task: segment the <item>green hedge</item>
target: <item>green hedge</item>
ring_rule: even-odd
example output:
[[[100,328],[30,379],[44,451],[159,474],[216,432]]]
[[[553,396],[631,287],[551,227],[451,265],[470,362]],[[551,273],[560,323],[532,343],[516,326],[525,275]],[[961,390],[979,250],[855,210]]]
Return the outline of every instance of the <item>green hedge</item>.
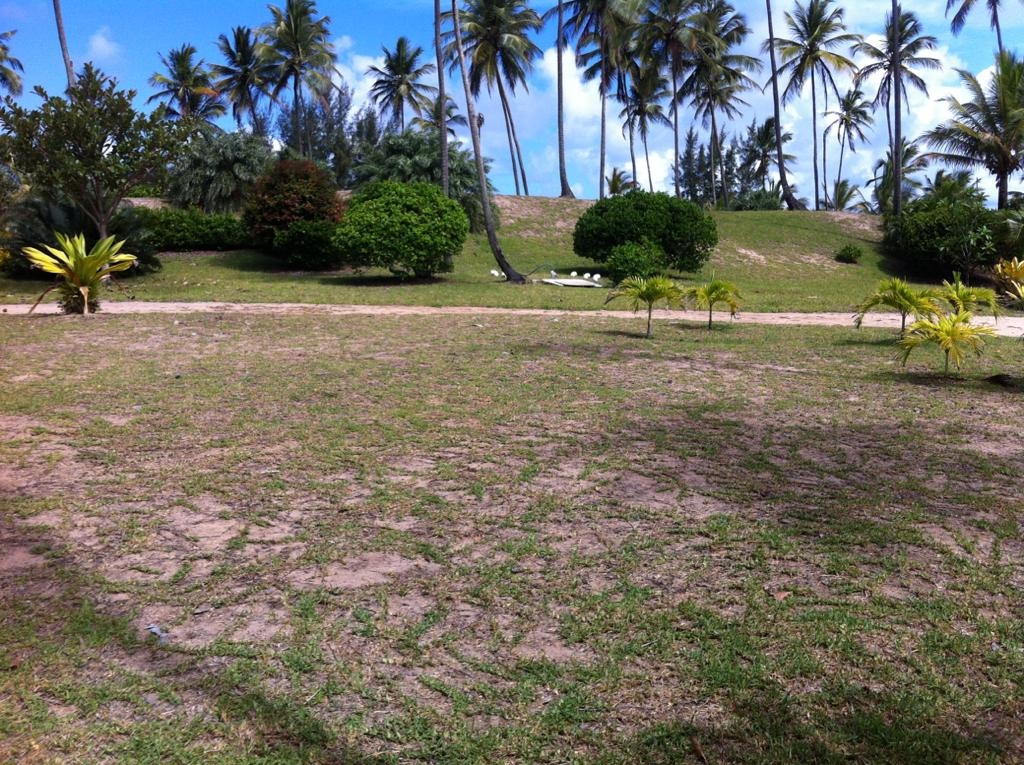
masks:
[[[242,249],[253,245],[243,222],[231,214],[208,214],[196,209],[159,209],[135,208],[134,215],[146,230],[147,244],[157,252],[218,251]]]

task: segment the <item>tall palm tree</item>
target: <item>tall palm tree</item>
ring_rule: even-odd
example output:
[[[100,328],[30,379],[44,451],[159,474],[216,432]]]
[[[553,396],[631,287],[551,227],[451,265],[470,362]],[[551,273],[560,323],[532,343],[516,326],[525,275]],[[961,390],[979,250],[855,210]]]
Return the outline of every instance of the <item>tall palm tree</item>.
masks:
[[[840,153],[836,181],[837,188],[842,179],[842,169],[845,149],[848,145],[851,152],[855,152],[856,142],[866,140],[865,129],[873,123],[873,117],[870,111],[870,104],[859,89],[853,88],[840,98],[837,109],[825,114],[834,118],[825,128],[826,135],[835,127],[840,146]],[[836,209],[842,209],[836,202]]]
[[[658,67],[649,63],[647,66],[642,66],[632,79],[629,88],[625,105],[620,115],[625,121],[625,126],[632,137],[634,132],[639,134],[643,145],[647,170],[649,188],[653,193],[653,182],[649,155],[648,140],[650,129],[653,125],[661,124],[671,126],[671,120],[665,115],[663,101],[671,95],[667,78],[662,75]]]
[[[945,98],[952,114],[948,121],[925,133],[924,140],[937,150],[930,155],[955,168],[968,169],[983,167],[995,176],[997,184],[997,207],[1002,210],[1008,206],[1008,181],[1011,176],[1024,170],[1024,61],[1014,53],[1005,51],[997,55],[995,70],[989,83],[983,84],[969,71],[957,70],[962,84],[970,98],[963,102],[951,95]]]
[[[951,21],[950,27],[952,32],[955,36],[959,35],[965,25],[968,16],[977,4],[977,0],[947,0],[945,12],[947,16],[954,7],[959,6]],[[1000,53],[1004,50],[999,15],[1000,0],[985,0],[985,5],[989,11],[990,23],[991,28],[995,31],[997,39],[997,49]]]
[[[898,16],[898,23],[894,29],[891,13],[886,15],[884,36],[885,42],[879,47],[867,40],[858,41],[853,48],[854,53],[865,57],[871,61],[859,69],[854,79],[855,87],[873,75],[881,75],[873,101],[873,106],[881,105],[885,107],[890,147],[894,146],[893,125],[893,109],[902,109],[907,101],[907,84],[928,96],[927,84],[913,69],[941,69],[941,63],[937,58],[921,55],[927,51],[934,50],[937,44],[936,37],[922,34],[922,25],[914,13],[901,10]],[[898,62],[900,78],[899,97],[893,102],[894,81]]]
[[[778,69],[776,55],[777,48],[774,33],[773,15],[770,0],[765,0],[768,26],[769,37],[763,46],[768,51],[771,74],[770,83],[772,88],[773,102],[773,125],[775,137],[776,166],[779,172],[779,182],[783,199],[790,210],[804,209],[804,205],[796,197],[789,183],[785,167],[785,157],[783,147],[784,139],[781,123],[781,108],[778,81]]]
[[[307,86],[315,93],[324,93],[329,87],[335,60],[333,45],[329,41],[329,16],[317,17],[316,0],[286,0],[284,7],[270,6],[272,21],[260,31],[266,42],[261,43],[257,49],[260,55],[268,59],[273,66],[274,82],[272,97],[276,99],[290,83],[292,91],[292,119],[297,153],[303,155],[302,132],[299,122],[303,107],[303,88]]]
[[[680,165],[679,130],[679,109],[685,99],[679,92],[683,79],[692,60],[691,55],[696,45],[694,25],[700,9],[699,0],[654,0],[647,9],[641,21],[640,44],[642,48],[650,51],[655,61],[666,69],[671,90],[672,127],[674,143],[673,166],[674,189],[676,197],[680,196],[680,177],[677,171]]]
[[[436,105],[440,148],[441,183],[443,192],[448,196],[450,189],[450,170],[449,129],[440,126],[451,124],[446,119],[450,99],[447,94],[443,62],[442,33],[443,18],[441,0],[434,0],[434,31],[435,67],[438,79]]]
[[[199,123],[209,122],[225,113],[226,108],[218,93],[214,88],[204,60],[195,61],[196,47],[186,43],[164,55],[160,54],[160,60],[167,72],[155,72],[149,79],[150,85],[160,89],[146,101],[150,102],[166,99],[166,113],[169,118]]]
[[[820,187],[818,158],[817,103],[817,78],[821,79],[826,93],[830,90],[838,96],[838,90],[833,75],[833,70],[854,69],[854,64],[849,58],[833,51],[836,47],[855,44],[859,39],[856,35],[845,32],[843,8],[833,7],[833,0],[809,0],[805,6],[798,1],[794,13],[785,13],[786,23],[793,38],[779,38],[775,42],[783,61],[777,73],[790,76],[782,97],[784,104],[800,94],[806,81],[810,81],[812,104],[812,124],[815,209],[820,209]]]
[[[730,52],[736,46],[741,45],[750,32],[743,15],[725,0],[709,0],[695,21],[697,44],[691,54],[689,74],[681,85],[680,94],[690,97],[706,127],[710,123],[711,133],[710,145],[712,172],[714,176],[714,163],[718,161],[725,203],[728,204],[728,190],[717,122],[719,112],[731,119],[739,115],[737,104],[747,105],[739,94],[755,85],[747,73],[759,70],[761,63],[752,56]],[[712,202],[717,202],[716,185],[712,179]]]
[[[421,79],[435,71],[434,64],[419,64],[424,49],[419,46],[413,47],[408,39],[403,36],[398,38],[394,50],[389,50],[383,46],[384,60],[382,67],[372,66],[366,72],[377,76],[370,91],[370,96],[383,113],[390,113],[390,126],[402,133],[405,129],[405,110],[408,105],[417,116],[423,113],[437,89],[432,86],[420,83]]]
[[[542,51],[528,36],[543,27],[542,19],[529,5],[527,0],[467,0],[464,9],[460,14],[465,50],[468,57],[471,92],[477,98],[484,83],[489,91],[496,87],[503,112],[517,194],[520,194],[520,177],[522,182],[522,192],[529,196],[528,183],[512,112],[509,95],[514,94],[518,85],[527,90],[526,78]]]
[[[20,96],[22,92],[22,80],[19,73],[24,71],[23,66],[20,60],[10,55],[9,40],[15,35],[17,30],[11,30],[0,34],[0,87],[15,96]]]
[[[441,132],[444,125],[444,133],[450,137],[456,137],[456,132],[452,126],[468,127],[468,123],[465,117],[458,113],[458,106],[452,98],[448,97],[443,109],[440,99],[429,101],[426,105],[421,114],[415,117],[410,121],[410,125],[420,130]]]
[[[902,139],[900,146],[900,151],[895,154],[889,149],[883,158],[876,161],[873,170],[875,174],[866,184],[874,186],[874,205],[865,205],[866,209],[879,214],[897,215],[904,201],[912,197],[922,183],[915,175],[927,167],[928,155],[922,155],[916,143]],[[901,190],[899,194],[892,193],[897,188]],[[894,156],[899,158],[899,162],[892,161]]]
[[[748,140],[744,164],[750,167],[753,177],[761,182],[763,190],[769,188],[768,177],[772,166],[778,166],[778,157],[776,149],[776,127],[774,117],[769,117],[759,124],[755,120],[748,129]],[[793,139],[792,132],[786,131],[781,136],[783,145]],[[783,164],[795,160],[795,155],[784,153],[782,157]]]
[[[260,39],[249,27],[235,26],[230,39],[223,34],[218,37],[218,47],[224,58],[225,63],[211,65],[211,74],[216,78],[213,85],[231,104],[232,115],[240,128],[244,117],[248,115],[253,124],[254,132],[261,135],[265,132],[265,127],[257,117],[259,100],[263,97],[269,97],[274,73],[274,66],[260,54]]]
[[[73,87],[75,80],[74,70],[68,47],[63,19],[62,9],[60,0],[53,0],[54,11],[59,43],[68,83],[69,90]]]
[[[556,34],[556,76],[557,106],[557,137],[559,164],[560,198],[574,198],[575,196],[569,184],[567,170],[565,143],[564,73],[564,52],[568,44],[565,26],[565,11],[566,3],[562,0],[558,0],[555,5],[542,15],[542,20],[545,24],[555,17],[557,23]]]
[[[636,0],[573,0],[569,5],[570,16],[565,23],[568,34],[577,40],[577,63],[584,68],[584,77],[589,80],[597,79],[601,98],[601,113],[599,175],[599,198],[603,198],[605,193],[605,166],[607,143],[607,97],[615,84],[620,55],[627,47],[624,42],[638,18],[640,3]]]
[[[488,244],[497,263],[508,282],[522,284],[526,281],[525,277],[513,268],[506,258],[501,247],[491,206],[484,158],[482,154],[479,127],[480,126],[471,87],[469,70],[462,38],[462,24],[458,8],[458,0],[451,0],[451,16],[453,28],[453,50],[460,72],[466,100],[467,113],[474,153],[474,158]]]

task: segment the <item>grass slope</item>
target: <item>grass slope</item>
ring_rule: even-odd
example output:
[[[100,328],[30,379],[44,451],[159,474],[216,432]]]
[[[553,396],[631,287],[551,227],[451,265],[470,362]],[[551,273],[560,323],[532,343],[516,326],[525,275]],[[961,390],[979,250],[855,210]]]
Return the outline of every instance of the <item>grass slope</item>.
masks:
[[[600,308],[606,293],[596,290],[566,289],[536,284],[520,289],[496,282],[489,272],[495,266],[484,236],[470,237],[453,273],[427,283],[399,282],[381,271],[356,276],[343,274],[281,273],[267,257],[250,252],[165,255],[163,270],[155,275],[120,281],[126,292],[107,291],[108,300],[207,301],[449,305],[591,309]],[[743,309],[753,311],[850,311],[887,274],[875,247],[879,236],[872,218],[825,213],[714,212],[722,242],[702,274],[680,275],[685,282],[708,278],[712,273],[735,282],[744,294]],[[600,266],[573,255],[571,234],[577,218],[589,203],[574,200],[498,197],[503,223],[500,236],[507,256],[518,269],[540,278],[553,269],[563,273],[600,271]],[[41,290],[39,284],[0,280],[0,302],[31,302]],[[860,245],[866,254],[859,265],[841,265],[832,260],[835,251],[848,242]]]

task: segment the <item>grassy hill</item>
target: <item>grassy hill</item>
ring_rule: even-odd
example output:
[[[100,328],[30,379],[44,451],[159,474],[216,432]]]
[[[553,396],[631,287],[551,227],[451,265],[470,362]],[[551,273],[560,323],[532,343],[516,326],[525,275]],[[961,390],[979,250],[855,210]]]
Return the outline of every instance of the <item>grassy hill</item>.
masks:
[[[122,281],[127,293],[109,292],[107,300],[135,298],[142,300],[457,305],[586,309],[600,308],[607,293],[598,290],[566,289],[536,284],[521,289],[496,282],[490,273],[495,264],[483,236],[470,237],[453,273],[429,282],[399,282],[384,272],[348,273],[301,273],[277,271],[272,260],[255,252],[165,254],[161,273]],[[705,279],[712,274],[735,281],[744,295],[744,310],[789,311],[849,311],[885,274],[876,246],[880,236],[875,219],[847,214],[773,212],[714,212],[721,242],[702,273],[678,275],[683,282]],[[553,269],[561,273],[599,271],[601,266],[572,253],[572,234],[577,218],[592,202],[578,200],[498,196],[502,246],[513,265],[522,272],[535,272],[536,279]],[[32,301],[41,289],[38,284],[0,280],[0,303]],[[834,252],[847,243],[858,244],[865,253],[859,265],[842,265],[833,260]]]

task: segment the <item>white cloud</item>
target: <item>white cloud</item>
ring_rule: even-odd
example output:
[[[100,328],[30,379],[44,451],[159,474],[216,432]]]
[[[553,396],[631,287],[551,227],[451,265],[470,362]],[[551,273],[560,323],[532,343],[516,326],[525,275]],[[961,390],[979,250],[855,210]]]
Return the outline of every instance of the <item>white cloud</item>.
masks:
[[[87,55],[88,59],[98,64],[111,64],[120,61],[123,49],[121,45],[113,39],[112,32],[109,26],[103,26],[90,36]]]

